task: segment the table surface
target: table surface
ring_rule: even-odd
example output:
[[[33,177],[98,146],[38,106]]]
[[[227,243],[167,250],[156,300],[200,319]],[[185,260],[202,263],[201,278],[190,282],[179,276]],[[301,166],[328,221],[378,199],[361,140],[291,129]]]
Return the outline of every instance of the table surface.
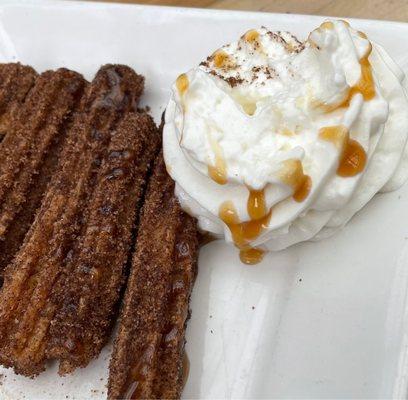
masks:
[[[246,10],[285,13],[293,13],[323,15],[338,17],[349,17],[390,20],[408,22],[408,0],[174,0],[147,0],[143,1],[135,0],[101,0],[104,1],[158,5],[165,5],[191,7]]]

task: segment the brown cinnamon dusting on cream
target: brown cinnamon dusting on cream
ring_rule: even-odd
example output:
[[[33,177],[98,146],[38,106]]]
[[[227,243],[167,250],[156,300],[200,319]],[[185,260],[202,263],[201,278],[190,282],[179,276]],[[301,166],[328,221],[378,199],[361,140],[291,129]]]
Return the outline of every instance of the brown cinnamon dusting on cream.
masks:
[[[288,52],[299,54],[305,47],[305,44],[299,41],[294,35],[289,32],[284,32],[280,31],[274,32],[268,31],[267,33],[273,40],[282,44]],[[294,45],[290,42],[284,39],[283,34],[284,34],[290,37],[296,44]]]
[[[225,51],[226,45],[215,52],[200,64],[208,73],[226,82],[232,88],[241,85],[251,84],[259,80],[259,85],[265,85],[265,82],[271,79],[274,79],[279,76],[276,70],[270,66],[264,65],[254,66],[250,72],[249,76],[243,76],[239,71],[240,62],[234,54],[229,54]],[[287,51],[291,53],[299,53],[305,48],[305,44],[301,42],[294,36],[287,32],[274,32],[266,31],[266,35],[270,36],[272,40],[279,43],[284,46]],[[248,51],[250,55],[260,52],[264,52],[260,43],[261,34],[256,30],[250,30],[243,35],[237,46],[237,51],[241,51],[244,46],[249,46]],[[292,40],[286,40],[284,36],[290,39]]]

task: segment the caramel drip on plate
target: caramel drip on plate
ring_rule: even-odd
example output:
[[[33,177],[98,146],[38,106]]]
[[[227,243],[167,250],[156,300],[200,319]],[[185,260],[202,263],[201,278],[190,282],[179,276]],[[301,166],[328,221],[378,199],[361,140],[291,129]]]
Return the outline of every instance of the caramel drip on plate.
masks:
[[[357,34],[361,37],[365,39],[368,39],[366,34],[364,32],[358,31],[357,30]],[[346,21],[342,21],[345,22],[346,24]]]
[[[340,151],[340,161],[336,173],[342,177],[352,177],[363,171],[366,165],[367,157],[365,150],[356,140],[350,138],[348,129],[345,126],[340,125],[336,126],[332,126],[321,128],[319,132],[319,137],[323,140],[332,142]]]
[[[244,249],[240,250],[240,260],[245,264],[249,265],[253,265],[258,263],[261,262],[264,256],[264,250],[256,248],[247,248],[249,249]]]

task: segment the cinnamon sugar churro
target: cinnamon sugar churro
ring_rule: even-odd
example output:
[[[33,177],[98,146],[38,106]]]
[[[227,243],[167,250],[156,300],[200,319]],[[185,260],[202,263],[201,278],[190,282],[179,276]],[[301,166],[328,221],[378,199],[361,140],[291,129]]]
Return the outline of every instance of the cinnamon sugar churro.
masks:
[[[79,110],[73,117],[61,155],[58,169],[48,186],[35,219],[12,263],[6,268],[4,284],[0,297],[0,360],[4,365],[14,367],[16,372],[31,376],[42,372],[46,359],[59,358],[62,374],[84,365],[100,351],[112,324],[112,315],[123,281],[121,270],[126,263],[127,249],[130,245],[130,233],[148,169],[159,142],[158,136],[150,119],[134,113],[143,88],[143,78],[127,67],[107,65],[101,69],[83,97]],[[92,324],[85,324],[84,311],[91,309],[96,314]],[[116,250],[116,258],[103,259],[109,250]],[[88,291],[96,289],[100,293],[93,298]]]
[[[72,114],[77,108],[82,95],[85,84],[85,80],[77,73],[63,69],[55,71],[47,71],[36,78],[33,86],[22,103],[23,96],[28,90],[33,73],[29,67],[23,67],[18,64],[8,64],[9,69],[15,73],[6,75],[20,80],[21,84],[17,85],[16,91],[12,97],[8,97],[8,101],[4,108],[2,127],[7,126],[7,133],[0,147],[0,273],[10,261],[20,246],[25,235],[34,218],[35,213],[39,205],[47,184],[55,170],[60,149],[63,142],[69,121]],[[0,89],[0,109],[2,100],[7,96]],[[23,76],[19,78],[18,73]]]
[[[141,221],[129,279],[124,299],[110,367],[108,399],[179,398],[182,387],[182,370],[185,326],[188,316],[188,303],[196,271],[198,239],[195,221],[183,212],[174,196],[174,183],[168,175],[161,154],[157,159],[142,212]]]
[[[131,264],[110,371],[109,398],[179,398],[183,383],[184,337],[191,291],[196,272],[198,237],[195,221],[182,211],[174,195],[174,183],[167,174],[161,151],[161,135],[151,117],[137,108],[145,79],[126,66],[108,65],[101,68],[92,83],[88,83],[77,73],[64,69],[37,74],[30,68],[15,64],[0,65],[0,132],[2,136],[0,158],[0,277],[4,268],[4,283],[0,293],[0,362],[25,376],[34,376],[43,371],[48,360],[58,360],[60,375],[85,366],[102,350],[117,316],[120,297],[127,279],[127,264]],[[154,173],[149,177],[154,159]],[[142,221],[138,227],[140,208]],[[135,241],[135,253],[131,253]]]
[[[47,352],[50,357],[62,360],[60,367],[61,373],[67,373],[79,366],[85,365],[98,354],[105,342],[113,321],[114,312],[125,277],[124,270],[131,244],[131,233],[139,208],[148,170],[160,143],[158,131],[153,121],[147,114],[128,113],[119,125],[110,143],[107,156],[98,175],[96,186],[86,210],[89,216],[75,245],[70,251],[70,259],[67,263],[64,273],[53,292],[54,303],[58,304],[50,331],[50,341]]]

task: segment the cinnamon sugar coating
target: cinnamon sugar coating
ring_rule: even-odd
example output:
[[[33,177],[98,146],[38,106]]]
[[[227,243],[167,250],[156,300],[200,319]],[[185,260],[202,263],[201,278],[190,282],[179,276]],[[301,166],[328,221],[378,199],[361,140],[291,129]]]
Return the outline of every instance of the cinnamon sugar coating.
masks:
[[[131,398],[179,398],[182,387],[182,365],[185,328],[188,315],[188,305],[196,270],[198,247],[198,237],[195,221],[182,211],[174,195],[174,183],[166,171],[161,153],[156,161],[154,172],[150,180],[142,215],[129,279],[122,307],[118,331],[115,341],[111,363],[108,390],[108,399]]]
[[[71,115],[78,107],[86,82],[79,74],[65,69],[60,69],[54,72],[48,71],[35,78],[35,73],[28,67],[23,67],[18,64],[7,64],[0,67],[0,80],[3,68],[12,70],[14,74],[7,72],[5,82],[9,79],[17,79],[21,85],[14,84],[14,95],[6,96],[5,92],[0,89],[0,107],[4,112],[1,125],[6,133],[0,147],[0,276],[5,267],[11,260],[20,246],[26,233],[34,219],[35,213],[39,206],[49,180],[55,171],[60,150],[63,143]],[[8,103],[1,108],[1,100],[8,98]],[[28,89],[32,82],[32,88]]]
[[[48,185],[35,219],[14,259],[5,270],[4,283],[0,296],[0,360],[4,365],[14,367],[15,371],[31,377],[44,370],[46,359],[57,358],[60,362],[60,372],[65,373],[85,364],[98,354],[109,333],[112,324],[113,312],[123,281],[122,270],[126,262],[134,218],[137,211],[151,160],[156,152],[160,140],[151,118],[134,112],[143,89],[143,78],[127,67],[107,65],[100,70],[91,84],[87,86],[78,110],[73,114],[61,153],[58,168]],[[117,151],[123,156],[114,157]]]

